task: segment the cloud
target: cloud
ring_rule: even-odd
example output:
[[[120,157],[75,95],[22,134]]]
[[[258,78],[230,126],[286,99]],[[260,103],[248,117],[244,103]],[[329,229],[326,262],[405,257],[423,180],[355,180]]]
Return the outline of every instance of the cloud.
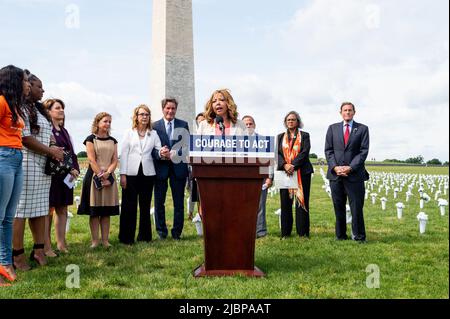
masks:
[[[294,16],[280,31],[284,49],[288,52],[296,52],[297,57],[308,58],[313,64],[332,65],[339,61],[345,64],[349,59],[354,67],[379,64],[383,65],[401,63],[406,60],[413,59],[418,59],[423,63],[435,64],[448,59],[448,2],[440,0],[431,2],[398,0],[394,2],[386,0],[373,1],[369,0],[341,0],[337,6],[336,1],[328,0],[315,0],[309,5],[297,11]]]
[[[315,0],[298,10],[289,21],[270,31],[274,33],[266,38],[275,39],[272,45],[280,49],[283,62],[279,64],[279,71],[260,71],[225,77],[218,82],[201,75],[203,82],[212,85],[227,83],[238,103],[240,113],[254,114],[261,133],[274,135],[283,131],[282,119],[289,110],[298,110],[305,123],[305,130],[311,133],[312,151],[323,157],[324,139],[328,125],[341,120],[338,112],[341,102],[351,100],[358,106],[355,120],[367,124],[371,133],[371,151],[368,157],[380,160],[388,158],[404,159],[421,154],[427,159],[438,158],[448,161],[449,129],[449,114],[448,1],[425,2],[419,1],[391,1],[345,0],[337,2],[330,0]]]
[[[435,157],[448,160],[449,108],[449,21],[448,0],[425,1],[419,0],[341,0],[287,1],[289,9],[274,2],[268,1],[240,4],[236,1],[227,2],[226,9],[233,13],[232,25],[224,29],[210,16],[210,12],[223,11],[223,2],[216,0],[194,0],[194,4],[205,4],[204,13],[195,12],[197,24],[206,21],[195,31],[197,112],[202,110],[208,96],[215,89],[225,87],[231,89],[241,115],[254,115],[260,133],[274,135],[284,130],[282,122],[284,115],[291,110],[298,110],[305,123],[305,130],[311,133],[312,152],[323,156],[324,135],[329,124],[339,121],[338,107],[343,100],[352,100],[357,106],[356,120],[369,125],[371,134],[371,152],[369,157],[402,159],[421,154],[428,159]],[[62,26],[64,11],[60,11],[60,28],[55,28],[55,22],[48,24],[49,19],[38,19],[42,24],[25,25],[35,20],[25,19],[24,32],[31,32],[33,55],[19,42],[8,44],[16,49],[13,56],[17,64],[24,65],[43,79],[47,96],[60,97],[67,103],[68,128],[76,140],[78,150],[84,149],[81,143],[89,133],[92,119],[98,112],[106,110],[113,114],[113,135],[120,139],[123,131],[129,126],[131,112],[134,106],[149,100],[150,40],[149,15],[142,15],[140,19],[123,20],[129,28],[118,30],[111,24],[118,9],[113,7],[104,20],[89,20],[102,4],[83,4],[85,14],[81,29],[74,33]],[[37,5],[69,3],[62,0],[0,0],[1,4],[32,4],[37,9],[23,11],[39,18],[42,13],[54,15],[47,5],[38,10]],[[46,30],[48,41],[59,44],[57,49],[50,49],[33,30]],[[254,13],[254,3],[262,9]],[[127,15],[120,14],[121,19],[127,19]],[[2,52],[11,52],[6,46]],[[19,35],[11,39],[22,39]]]
[[[84,87],[80,84],[75,82],[62,82],[64,83],[52,84],[53,83],[47,84],[45,98],[57,98],[61,97],[69,107],[66,110],[66,115],[74,120],[81,120],[92,119],[94,114],[104,111],[115,114],[119,113],[118,108],[113,97],[103,94],[91,91]]]
[[[138,105],[135,97],[129,96],[113,96],[96,92],[87,88],[76,82],[63,82],[61,83],[51,83],[47,84],[44,99],[51,98],[59,98],[63,100],[66,106],[65,112],[66,114],[66,126],[74,141],[77,152],[84,150],[83,142],[86,137],[90,135],[91,124],[96,115],[101,112],[106,112],[112,115],[113,120],[112,125],[112,135],[120,142],[124,132],[131,124],[131,116],[134,105]]]

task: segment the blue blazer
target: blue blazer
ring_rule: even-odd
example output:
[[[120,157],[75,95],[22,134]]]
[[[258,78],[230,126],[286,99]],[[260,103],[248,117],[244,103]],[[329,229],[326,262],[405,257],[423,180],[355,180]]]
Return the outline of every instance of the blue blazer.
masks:
[[[367,126],[354,121],[351,134],[347,146],[345,146],[344,139],[343,122],[337,123],[330,126],[326,135],[325,148],[325,153],[328,164],[327,178],[330,180],[337,180],[340,178],[334,171],[335,166],[349,166],[353,169],[347,178],[349,182],[357,182],[366,181],[369,179],[369,175],[365,168],[365,162],[367,158],[369,150],[369,130]]]
[[[155,160],[156,175],[158,179],[163,180],[169,178],[170,168],[173,165],[173,171],[177,179],[183,179],[188,177],[188,167],[186,159],[187,153],[189,149],[189,143],[190,139],[189,134],[189,127],[187,122],[177,119],[174,120],[174,131],[173,136],[174,140],[170,141],[166,131],[164,119],[158,121],[153,123],[153,128],[157,133],[161,141],[162,147],[166,146],[171,150],[176,150],[179,157],[178,163],[173,163],[172,161],[162,160],[158,153],[160,152],[155,149],[153,150],[152,155]]]

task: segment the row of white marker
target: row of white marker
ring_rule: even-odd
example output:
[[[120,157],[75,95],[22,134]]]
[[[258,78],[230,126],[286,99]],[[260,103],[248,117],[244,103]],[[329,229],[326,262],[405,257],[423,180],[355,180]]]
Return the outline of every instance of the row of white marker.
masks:
[[[415,196],[414,193],[416,187],[419,198],[429,202],[432,198],[426,193],[434,194],[434,199],[437,200],[441,197],[446,197],[448,193],[449,183],[449,179],[447,175],[432,175],[410,174],[388,173],[381,173],[373,172],[370,179],[366,184],[366,188],[371,194],[369,195],[375,197],[382,193],[384,188],[386,198],[389,197],[390,191],[392,188],[393,198],[398,199],[403,190],[407,188],[405,195],[407,203],[410,199],[410,198]]]
[[[388,196],[390,189],[393,189],[393,195],[394,199],[398,199],[403,189],[407,187],[408,191],[405,194],[407,203],[413,195],[414,188],[418,187],[417,191],[419,200],[419,206],[422,211],[425,207],[425,204],[431,201],[431,197],[425,192],[426,188],[431,193],[435,193],[434,198],[440,210],[441,216],[445,216],[448,205],[448,200],[444,198],[440,198],[441,194],[447,196],[448,190],[449,177],[445,175],[432,175],[383,173],[372,172],[370,180],[366,184],[366,189],[365,198],[367,201],[370,195],[373,204],[375,206],[378,193],[372,191],[377,187],[380,194],[383,188],[386,190],[386,196]],[[419,223],[419,227],[420,233],[425,233],[428,216],[425,212],[421,211],[417,216]],[[324,183],[323,187],[331,199],[331,190],[329,182],[326,177],[325,173],[321,167],[320,172]],[[394,205],[397,209],[397,215],[398,219],[403,219],[403,210],[406,204],[398,202]],[[384,212],[386,209],[387,197],[380,197],[381,208]],[[347,223],[351,223],[352,218],[349,205],[347,205]]]

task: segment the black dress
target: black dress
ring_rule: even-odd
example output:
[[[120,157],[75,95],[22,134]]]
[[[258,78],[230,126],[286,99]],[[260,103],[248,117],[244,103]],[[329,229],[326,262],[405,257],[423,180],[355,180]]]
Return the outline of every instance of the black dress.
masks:
[[[59,207],[68,206],[73,204],[73,197],[74,191],[67,186],[64,182],[65,176],[58,176],[54,175],[56,176],[52,176],[49,199],[49,203],[50,207]],[[74,164],[73,168],[79,171],[79,167],[76,154],[75,153],[71,142],[70,135],[64,127],[61,127],[59,132],[56,128],[53,128],[53,133],[58,147],[64,147],[64,150],[70,152]]]

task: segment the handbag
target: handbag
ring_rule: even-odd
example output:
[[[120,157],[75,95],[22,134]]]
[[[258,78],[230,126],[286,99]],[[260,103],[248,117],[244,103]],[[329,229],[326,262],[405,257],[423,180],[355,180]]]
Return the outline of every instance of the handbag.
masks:
[[[55,176],[64,176],[68,174],[69,174],[73,167],[73,161],[72,157],[70,153],[66,151],[64,151],[64,156],[63,161],[59,161],[48,157],[46,162],[45,169],[45,173],[46,175]]]
[[[101,179],[101,178],[96,175],[94,175],[93,178],[94,185],[97,190],[99,190],[103,189],[103,185]],[[113,185],[115,180],[114,179],[114,178],[111,173],[108,178],[108,181]]]
[[[94,175],[93,178],[94,185],[97,190],[101,190],[103,187],[101,180],[97,175]]]

